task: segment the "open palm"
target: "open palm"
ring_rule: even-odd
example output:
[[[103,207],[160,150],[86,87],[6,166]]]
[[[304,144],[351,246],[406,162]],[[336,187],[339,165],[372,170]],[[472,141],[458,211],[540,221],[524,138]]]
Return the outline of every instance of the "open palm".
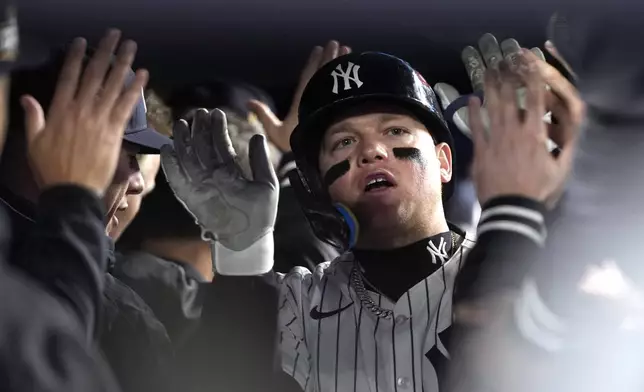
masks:
[[[275,223],[279,193],[279,185],[268,156],[264,135],[255,135],[250,142],[249,153],[253,179],[244,177],[228,134],[225,114],[217,108],[209,113],[203,108],[196,113],[191,130],[186,121],[181,120],[174,127],[174,147],[165,147],[162,151],[162,162],[165,173],[170,185],[178,199],[182,202],[203,229],[206,239],[216,240],[230,250],[239,251],[246,249],[272,230]]]

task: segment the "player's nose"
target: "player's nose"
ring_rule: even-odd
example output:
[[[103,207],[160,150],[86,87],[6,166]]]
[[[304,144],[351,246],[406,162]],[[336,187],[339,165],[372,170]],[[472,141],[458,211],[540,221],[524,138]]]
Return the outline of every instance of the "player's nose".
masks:
[[[369,165],[380,161],[384,161],[388,160],[389,155],[386,146],[379,142],[375,141],[364,141],[361,146],[359,160],[358,159],[359,165]]]

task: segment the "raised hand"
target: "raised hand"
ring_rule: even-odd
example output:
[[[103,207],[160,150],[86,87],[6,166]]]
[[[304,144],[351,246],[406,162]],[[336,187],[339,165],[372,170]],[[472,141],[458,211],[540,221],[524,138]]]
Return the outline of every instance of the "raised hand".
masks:
[[[268,235],[272,242],[272,231],[275,223],[279,193],[279,184],[269,158],[265,138],[260,134],[254,135],[249,144],[249,156],[253,179],[245,178],[236,157],[228,132],[225,114],[220,110],[216,109],[209,113],[206,109],[199,109],[195,114],[191,130],[185,120],[178,121],[174,128],[174,148],[165,145],[162,149],[162,165],[170,185],[178,199],[183,203],[202,228],[204,239],[218,242],[228,250],[236,252],[246,250]],[[264,273],[268,271],[253,271],[257,273]],[[227,272],[218,270],[222,275]]]
[[[521,47],[515,39],[506,39],[499,44],[496,38],[491,34],[487,33],[481,37],[478,43],[478,50],[471,46],[464,48],[461,58],[468,74],[474,92],[479,98],[483,98],[484,82],[484,75],[487,68],[497,69],[501,61],[505,60],[514,66],[516,62],[517,55],[521,52]],[[463,96],[452,86],[446,83],[437,83],[434,88],[443,108],[447,121],[451,120],[458,129],[468,137],[471,137],[467,105],[468,96]],[[523,108],[524,90],[517,85],[519,92],[518,100]],[[533,53],[545,61],[545,56],[539,48],[532,48]],[[483,109],[483,118],[484,124],[488,124],[487,115]]]
[[[291,151],[290,142],[290,137],[298,122],[298,115],[299,105],[303,91],[311,78],[319,68],[339,56],[347,54],[351,52],[351,48],[346,46],[342,46],[336,41],[330,41],[325,48],[317,46],[313,49],[303,70],[288,113],[283,121],[278,119],[269,107],[260,101],[252,100],[249,103],[249,108],[257,117],[263,126],[269,140],[283,152],[287,152]]]
[[[583,103],[572,85],[555,69],[539,59],[534,53],[524,50],[517,58],[517,66],[513,71],[507,61],[502,62],[500,70],[492,68],[486,71],[484,80],[488,114],[490,123],[488,133],[482,119],[481,104],[478,98],[471,98],[469,106],[474,147],[473,178],[477,188],[479,200],[482,204],[495,197],[511,195],[522,196],[546,203],[552,207],[560,195],[571,168],[572,159],[583,114]],[[517,101],[515,84],[518,79],[525,87],[525,111],[521,112]],[[562,150],[556,159],[544,148],[549,136],[555,139]],[[551,110],[559,121],[555,126],[544,123],[543,114],[547,109]],[[551,89],[545,88],[546,83]]]
[[[102,40],[96,52],[83,71],[83,61],[86,49],[86,41],[80,37],[73,42],[61,71],[55,93],[46,117],[40,104],[30,95],[22,97],[22,104],[26,114],[25,120],[28,156],[33,170],[42,188],[63,184],[72,184],[88,188],[101,197],[111,182],[117,166],[125,127],[148,79],[148,72],[140,69],[128,86],[124,86],[127,77],[130,73],[137,47],[133,41],[127,41],[121,45],[115,61],[109,71],[112,55],[122,34],[117,30],[110,30]]]

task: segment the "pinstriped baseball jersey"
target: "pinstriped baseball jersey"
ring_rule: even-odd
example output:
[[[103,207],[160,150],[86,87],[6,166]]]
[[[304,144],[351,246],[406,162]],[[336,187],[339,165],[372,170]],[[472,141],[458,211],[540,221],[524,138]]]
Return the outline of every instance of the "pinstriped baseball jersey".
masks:
[[[466,237],[451,258],[439,260],[443,266],[414,286],[395,303],[378,293],[367,291],[372,300],[382,308],[393,310],[393,317],[389,319],[380,318],[365,306],[350,283],[350,273],[355,263],[353,254],[349,252],[332,261],[319,265],[313,273],[303,268],[297,268],[282,277],[279,314],[280,332],[279,340],[283,370],[296,379],[306,392],[354,391],[437,392],[440,378],[449,355],[443,341],[452,323],[452,295],[455,278],[463,263],[467,252],[475,243]],[[433,251],[433,259],[441,259],[441,255]]]

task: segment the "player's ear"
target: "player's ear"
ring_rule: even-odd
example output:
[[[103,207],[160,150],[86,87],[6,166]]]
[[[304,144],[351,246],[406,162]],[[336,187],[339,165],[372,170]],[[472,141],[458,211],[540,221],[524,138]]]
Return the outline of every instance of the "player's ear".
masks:
[[[450,182],[452,177],[452,154],[451,149],[447,143],[440,143],[435,146],[436,155],[440,166],[441,183],[446,183]]]

